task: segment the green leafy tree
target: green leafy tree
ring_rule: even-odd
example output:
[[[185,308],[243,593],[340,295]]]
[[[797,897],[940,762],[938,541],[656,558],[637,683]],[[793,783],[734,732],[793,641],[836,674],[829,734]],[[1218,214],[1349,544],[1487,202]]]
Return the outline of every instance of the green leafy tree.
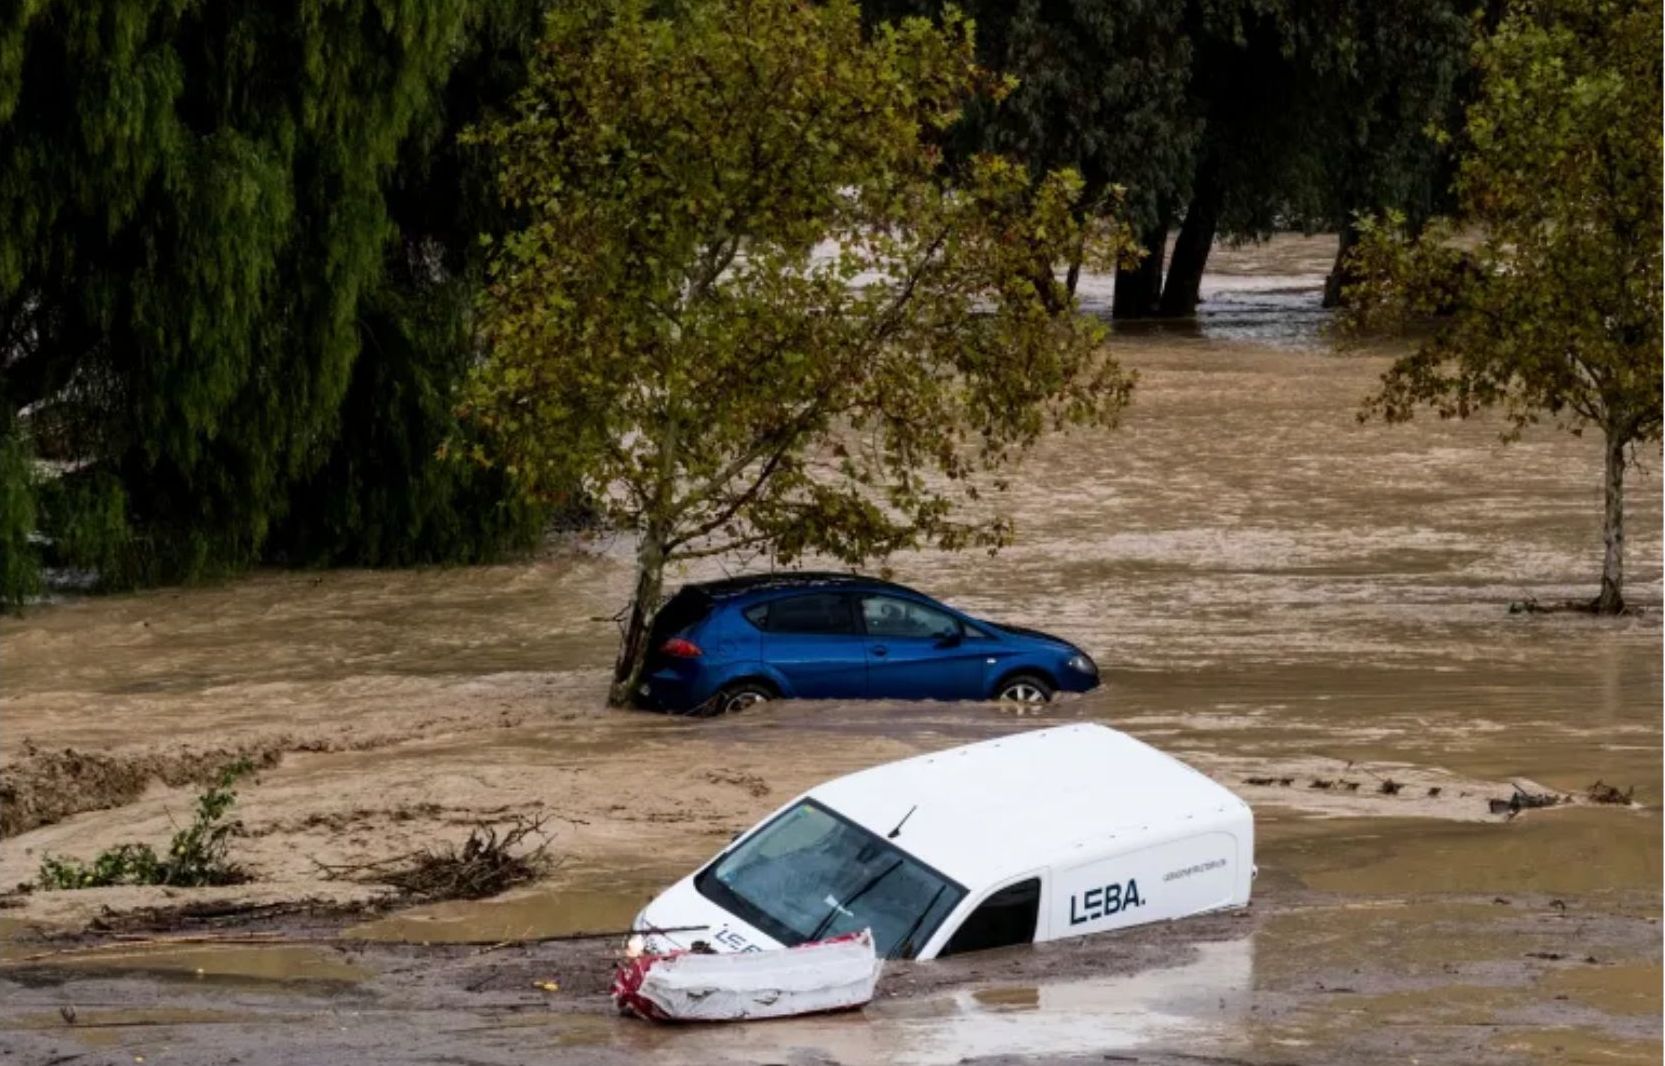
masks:
[[[1454,0],[1403,0],[1394,4],[1364,3],[1354,8],[1327,87],[1318,140],[1321,166],[1317,194],[1298,220],[1305,228],[1339,233],[1336,263],[1326,280],[1324,306],[1337,307],[1348,280],[1349,257],[1358,237],[1357,218],[1392,210],[1402,213],[1413,232],[1438,213],[1453,208],[1449,192],[1454,166],[1447,143],[1432,131],[1460,123],[1462,104],[1474,95],[1469,60],[1473,27],[1484,21],[1470,18],[1471,3]]]
[[[1124,291],[1130,279],[1154,275],[1160,288],[1163,243],[1176,204],[1188,189],[1200,121],[1191,108],[1192,41],[1185,31],[1185,5],[1157,0],[975,0],[957,6],[975,21],[978,61],[1015,81],[1008,92],[983,95],[971,102],[947,141],[959,157],[989,150],[1024,160],[1038,182],[1055,169],[1069,168],[1082,174],[1082,196],[1076,212],[1114,211],[1116,219],[1140,235],[1150,254],[1121,272],[1117,283]],[[870,21],[910,14],[941,15],[944,3],[870,0],[863,5]],[[1065,285],[1073,294],[1082,264],[1072,258]]]
[[[610,699],[624,703],[638,680],[667,564],[750,548],[784,562],[818,551],[851,563],[917,544],[998,546],[1010,534],[1007,522],[955,506],[976,493],[976,472],[999,465],[1052,424],[1111,422],[1132,385],[1050,272],[1080,245],[1093,258],[1120,254],[1126,238],[1112,227],[1077,222],[1081,178],[1065,171],[1035,184],[1022,164],[980,155],[949,176],[935,144],[980,86],[970,27],[956,14],[864,29],[851,0],[809,6],[789,0],[697,0],[662,16],[642,0],[593,0],[555,14],[513,118],[485,126],[476,137],[500,155],[502,193],[526,223],[501,243],[483,317],[489,355],[465,394],[464,410],[495,442],[475,457],[499,463],[540,494],[584,486],[617,525],[637,533],[637,578]]]
[[[1195,313],[1203,272],[1216,239],[1256,240],[1278,229],[1340,230],[1345,252],[1356,235],[1351,220],[1357,212],[1401,209],[1418,222],[1433,208],[1447,159],[1426,128],[1449,115],[1466,61],[1467,9],[1456,0],[1410,0],[1392,5],[1366,0],[1315,5],[1283,0],[1189,0],[1185,3],[1089,0],[990,0],[965,6],[977,23],[979,60],[1017,82],[1001,100],[978,100],[948,141],[951,149],[1005,151],[1026,161],[1039,174],[1066,165],[1084,174],[1084,211],[1104,187],[1126,190],[1120,216],[1138,232],[1143,254],[1117,271],[1114,302],[1116,317],[1183,316]],[[893,13],[941,10],[929,0],[866,0],[871,21]],[[1327,299],[1339,295],[1341,255]],[[1167,258],[1168,235],[1177,226],[1172,259]]]
[[[1392,366],[1365,411],[1398,423],[1426,405],[1443,417],[1465,417],[1488,406],[1499,408],[1507,421],[1506,439],[1545,419],[1576,434],[1593,427],[1604,437],[1603,568],[1595,611],[1623,611],[1624,476],[1637,444],[1659,440],[1661,425],[1661,126],[1662,39],[1658,4],[1636,0],[1518,0],[1473,51],[1480,79],[1479,97],[1467,112],[1457,183],[1461,216],[1435,222],[1413,240],[1394,215],[1368,223],[1354,258],[1359,277],[1346,323],[1354,332],[1403,325],[1409,319],[1438,315],[1430,336]],[[1472,251],[1462,247],[1458,225],[1479,236]]]
[[[1350,246],[1354,212],[1395,209],[1421,220],[1429,211],[1429,190],[1441,172],[1443,158],[1426,128],[1449,113],[1463,61],[1468,27],[1456,0],[1413,0],[1391,4],[1360,0],[1318,5],[1282,0],[1191,0],[1184,29],[1194,46],[1190,94],[1203,130],[1192,161],[1188,198],[1173,213],[1181,220],[1165,279],[1146,266],[1144,287],[1118,302],[1118,313],[1182,316],[1194,314],[1209,253],[1216,239],[1258,240],[1279,229],[1340,230]]]
[[[0,427],[67,472],[31,486],[4,463],[5,494],[31,493],[57,562],[96,567],[106,586],[192,578],[276,555],[308,562],[397,562],[478,555],[480,547],[525,534],[527,511],[502,503],[502,479],[433,462],[434,447],[456,431],[449,393],[471,357],[464,312],[479,281],[478,256],[454,252],[485,228],[475,210],[491,186],[452,152],[445,139],[518,84],[512,70],[542,6],[530,0],[232,0],[41,0],[0,8]],[[0,574],[35,573],[35,552],[6,538]],[[15,602],[23,585],[0,591]]]
[[[36,478],[32,452],[23,436],[14,429],[10,433],[0,429],[0,608],[16,604],[39,589],[39,577],[30,540],[36,529]]]
[[[528,57],[541,32],[546,0],[497,0],[472,4],[463,36],[449,60],[449,73],[434,105],[420,116],[403,142],[383,194],[395,233],[386,245],[379,285],[359,303],[360,345],[327,457],[289,491],[289,505],[264,548],[265,557],[292,564],[377,566],[486,561],[533,545],[549,523],[550,510],[516,491],[503,471],[435,460],[435,452],[462,431],[455,416],[455,389],[478,354],[471,327],[484,276],[483,234],[501,235],[512,222],[497,193],[492,163],[478,149],[458,143],[460,131],[502,110],[525,83]],[[564,518],[581,518],[584,501],[576,498]]]

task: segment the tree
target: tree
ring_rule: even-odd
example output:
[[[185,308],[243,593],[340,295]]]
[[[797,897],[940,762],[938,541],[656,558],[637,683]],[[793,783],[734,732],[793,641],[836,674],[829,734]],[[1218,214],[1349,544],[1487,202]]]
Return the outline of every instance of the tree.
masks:
[[[1349,278],[1350,253],[1358,238],[1357,217],[1400,211],[1413,233],[1439,212],[1451,210],[1449,191],[1453,168],[1449,148],[1430,131],[1461,122],[1461,104],[1473,96],[1469,66],[1471,34],[1470,4],[1447,0],[1403,0],[1393,4],[1365,3],[1353,10],[1347,48],[1338,56],[1333,84],[1327,89],[1320,139],[1323,170],[1321,198],[1302,224],[1339,234],[1337,257],[1325,285],[1324,307],[1337,307]]]
[[[1149,271],[1125,304],[1129,314],[1194,315],[1209,253],[1216,239],[1259,240],[1279,229],[1341,231],[1343,246],[1351,246],[1354,213],[1396,209],[1419,221],[1430,213],[1430,191],[1444,161],[1427,128],[1448,115],[1465,52],[1467,25],[1456,0],[1412,0],[1391,4],[1359,0],[1320,5],[1260,0],[1195,0],[1187,7],[1186,34],[1195,42],[1190,91],[1203,131],[1194,156],[1189,198],[1171,212],[1182,220],[1165,280]]]
[[[425,185],[438,211],[407,210],[428,178],[441,176],[407,149],[442,132],[452,70],[482,54],[478,39],[529,3],[468,0],[285,0],[282,4],[198,0],[39,0],[0,11],[0,450],[23,461],[0,463],[1,496],[28,494],[57,561],[96,567],[106,586],[188,578],[253,563],[276,549],[310,561],[395,561],[452,551],[471,556],[476,538],[489,541],[499,530],[469,528],[475,515],[495,515],[492,477],[434,463],[433,449],[456,428],[448,395],[471,355],[466,328],[437,320],[442,309],[470,305],[470,293],[448,296],[449,288],[476,284],[430,237],[445,227],[433,216],[457,209],[441,182]],[[0,576],[36,575],[38,547],[0,537]],[[349,403],[351,446],[373,454],[346,455],[334,448]],[[61,476],[32,475],[35,459],[57,460]],[[389,183],[402,179],[398,216],[389,200]],[[0,598],[16,601],[24,585],[9,583]]]
[[[1192,156],[1201,124],[1188,105],[1192,44],[1184,29],[1184,5],[1155,0],[973,0],[956,6],[975,21],[978,62],[1015,80],[1008,92],[984,95],[971,102],[948,140],[958,158],[987,150],[1025,161],[1037,181],[1059,168],[1075,169],[1083,176],[1082,197],[1078,210],[1115,208],[1117,221],[1144,235],[1149,255],[1118,274],[1118,289],[1131,277],[1154,273],[1160,289],[1162,248],[1173,204],[1188,188]],[[880,15],[941,14],[941,2],[868,2],[863,5],[870,21]],[[1071,261],[1065,287],[1073,294],[1081,264]],[[1113,200],[1103,194],[1112,187],[1123,191]]]
[[[616,525],[637,534],[636,581],[610,699],[624,703],[637,684],[668,564],[750,548],[785,563],[817,551],[851,564],[911,545],[997,546],[1010,535],[1003,519],[956,506],[976,499],[981,473],[998,466],[1052,425],[1112,422],[1132,386],[1050,272],[1081,244],[1094,259],[1121,253],[1126,237],[1113,227],[1076,221],[1080,177],[1055,173],[1036,188],[1022,165],[983,155],[947,175],[935,143],[979,85],[970,28],[958,15],[879,26],[866,38],[852,0],[695,0],[662,17],[644,0],[586,0],[554,15],[512,118],[483,126],[476,139],[499,154],[502,194],[525,220],[499,247],[482,317],[489,354],[466,391],[462,410],[492,438],[475,458],[501,464],[537,494],[586,488]]]
[[[485,249],[480,235],[502,235],[512,221],[498,198],[492,161],[475,148],[458,144],[460,131],[504,109],[526,81],[527,60],[541,32],[546,0],[498,0],[472,6],[435,103],[415,119],[382,190],[394,236],[386,243],[378,286],[359,302],[360,344],[326,458],[288,490],[289,503],[262,551],[266,558],[292,564],[380,566],[483,561],[532,546],[548,525],[549,510],[517,492],[501,471],[434,459],[436,450],[459,432],[454,392],[478,354],[472,332],[473,311],[484,280]]]
[[[1481,89],[1467,113],[1457,180],[1460,217],[1437,221],[1412,239],[1394,215],[1368,222],[1354,258],[1359,275],[1346,323],[1354,332],[1400,325],[1413,316],[1438,316],[1430,336],[1392,366],[1364,411],[1400,423],[1426,405],[1443,417],[1465,417],[1485,407],[1499,407],[1507,421],[1506,440],[1545,418],[1575,434],[1594,426],[1604,439],[1603,567],[1599,594],[1590,607],[1603,614],[1623,611],[1624,475],[1637,443],[1658,441],[1661,427],[1661,113],[1662,41],[1658,5],[1640,0],[1515,0],[1497,28],[1473,48]],[[1472,251],[1461,247],[1459,225],[1479,235]]]

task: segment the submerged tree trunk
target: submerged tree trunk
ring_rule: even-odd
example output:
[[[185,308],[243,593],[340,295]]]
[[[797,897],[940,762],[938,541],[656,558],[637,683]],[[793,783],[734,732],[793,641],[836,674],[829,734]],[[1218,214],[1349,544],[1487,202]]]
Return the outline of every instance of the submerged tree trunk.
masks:
[[[648,640],[662,593],[665,552],[658,536],[651,531],[644,536],[638,552],[638,575],[629,615],[615,667],[614,680],[609,692],[609,703],[616,707],[629,706],[635,689],[640,681],[649,649]]]
[[[1150,317],[1157,313],[1161,290],[1168,225],[1165,220],[1141,235],[1141,243],[1147,252],[1137,266],[1131,269],[1118,267],[1115,277],[1112,314],[1115,319],[1132,319]]]
[[[1604,559],[1600,593],[1592,608],[1599,614],[1618,614],[1624,610],[1623,595],[1624,519],[1623,482],[1625,466],[1625,438],[1619,433],[1609,428],[1606,438],[1604,519],[1603,523]]]
[[[1339,236],[1338,251],[1331,271],[1326,277],[1322,304],[1323,308],[1335,308],[1341,306],[1345,288],[1358,278],[1348,257],[1357,244],[1359,237],[1356,222],[1350,220],[1343,227]]]
[[[1200,283],[1218,226],[1223,190],[1214,167],[1206,163],[1198,172],[1196,188],[1179,231],[1159,304],[1159,313],[1165,317],[1187,317],[1195,314],[1200,288]]]
[[[1075,297],[1083,264],[1082,262],[1085,252],[1085,231],[1083,235],[1075,244],[1071,252],[1065,283],[1067,295],[1072,301]]]

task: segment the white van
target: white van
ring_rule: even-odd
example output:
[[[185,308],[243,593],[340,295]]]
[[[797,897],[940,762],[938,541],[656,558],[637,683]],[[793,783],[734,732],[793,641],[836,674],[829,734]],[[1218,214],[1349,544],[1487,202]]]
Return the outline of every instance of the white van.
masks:
[[[1099,933],[1248,904],[1253,873],[1253,812],[1240,798],[1189,766],[1125,734],[1097,724],[1075,724],[991,740],[875,767],[828,782],[791,801],[649,904],[633,923],[647,952],[660,953],[703,942],[723,953],[793,946],[871,927],[879,957],[929,959],[967,951]]]

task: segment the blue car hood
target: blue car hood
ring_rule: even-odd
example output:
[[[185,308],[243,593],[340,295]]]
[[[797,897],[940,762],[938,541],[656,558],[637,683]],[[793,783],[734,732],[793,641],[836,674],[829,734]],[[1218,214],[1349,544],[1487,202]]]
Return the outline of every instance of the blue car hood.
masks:
[[[1004,632],[1048,643],[1062,649],[1079,653],[1079,649],[1069,642],[1050,634],[1035,629],[1012,625],[989,623],[995,628]]]

